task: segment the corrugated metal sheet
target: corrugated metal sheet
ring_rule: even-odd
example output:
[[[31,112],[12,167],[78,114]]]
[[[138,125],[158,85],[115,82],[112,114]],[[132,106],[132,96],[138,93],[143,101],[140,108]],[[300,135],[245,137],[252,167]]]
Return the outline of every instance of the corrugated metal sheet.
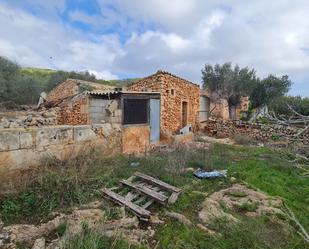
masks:
[[[96,91],[87,91],[84,93],[91,95],[103,95],[105,96],[115,94],[159,94],[160,96],[160,92],[150,92],[138,91],[140,92],[136,91],[115,91],[117,90],[109,91],[111,90],[98,91],[94,90]]]

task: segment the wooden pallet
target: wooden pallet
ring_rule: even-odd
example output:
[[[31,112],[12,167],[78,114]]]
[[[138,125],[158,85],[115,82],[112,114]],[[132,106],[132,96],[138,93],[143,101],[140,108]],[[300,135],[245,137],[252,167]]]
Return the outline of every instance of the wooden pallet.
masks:
[[[119,193],[114,192],[115,188],[111,189],[106,188],[102,189],[102,193],[108,198],[117,203],[124,206],[135,214],[139,217],[144,220],[148,220],[152,212],[145,210],[155,202],[165,206],[169,204],[175,203],[178,197],[182,190],[151,176],[136,172],[135,174],[126,180],[121,180],[122,188],[119,188]],[[121,193],[128,188],[130,190],[125,194]]]

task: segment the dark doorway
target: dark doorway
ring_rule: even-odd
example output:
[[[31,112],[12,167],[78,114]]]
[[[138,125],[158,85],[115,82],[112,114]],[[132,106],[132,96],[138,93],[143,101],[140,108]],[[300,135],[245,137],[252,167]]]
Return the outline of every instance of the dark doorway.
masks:
[[[181,125],[182,123],[182,128],[186,126],[187,125],[188,109],[188,102],[182,102],[182,121]]]

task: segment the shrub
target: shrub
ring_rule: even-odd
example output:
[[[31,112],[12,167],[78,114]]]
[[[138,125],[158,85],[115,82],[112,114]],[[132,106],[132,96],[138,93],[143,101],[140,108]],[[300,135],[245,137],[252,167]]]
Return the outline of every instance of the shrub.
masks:
[[[248,135],[240,134],[235,134],[233,138],[236,143],[240,145],[256,145],[257,143],[253,138]]]

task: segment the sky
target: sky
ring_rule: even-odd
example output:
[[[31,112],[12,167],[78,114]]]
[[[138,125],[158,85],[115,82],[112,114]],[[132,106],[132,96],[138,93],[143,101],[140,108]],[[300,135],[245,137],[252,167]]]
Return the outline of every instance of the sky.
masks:
[[[87,0],[0,0],[0,55],[12,60],[22,66],[81,71],[87,70],[101,79],[119,79],[135,77],[143,77],[154,73],[159,69],[171,72],[196,83],[201,83],[201,70],[206,63],[219,63],[230,62],[256,69],[258,76],[264,77],[271,73],[279,76],[287,74],[294,83],[290,91],[290,95],[300,95],[309,98],[309,0],[232,0]]]

